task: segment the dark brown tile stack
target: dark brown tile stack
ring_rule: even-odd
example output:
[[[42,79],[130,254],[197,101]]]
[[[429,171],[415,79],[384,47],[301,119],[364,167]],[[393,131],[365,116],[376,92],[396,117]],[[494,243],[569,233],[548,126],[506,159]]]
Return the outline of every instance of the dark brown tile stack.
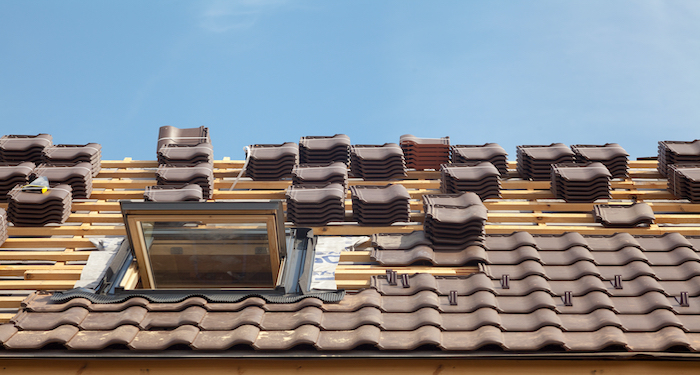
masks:
[[[55,165],[41,164],[32,172],[29,179],[32,180],[39,177],[46,177],[51,184],[67,184],[72,187],[72,199],[88,199],[92,193],[93,175],[93,166],[87,162],[81,162],[74,165]]]
[[[647,226],[653,223],[655,216],[651,207],[647,203],[640,202],[630,205],[611,204],[609,205],[594,205],[594,214],[596,221],[607,227],[624,227]]]
[[[450,194],[468,191],[476,193],[481,199],[496,198],[500,197],[500,191],[501,187],[500,180],[500,172],[494,165],[489,162],[471,162],[467,163],[443,164],[441,168],[441,192]]]
[[[687,199],[694,203],[700,203],[700,164],[681,164],[679,165],[673,164],[668,166],[668,176],[667,183],[668,189],[672,194],[681,199]]]
[[[292,181],[293,185],[322,185],[328,183],[335,183],[340,184],[346,188],[348,185],[348,173],[346,164],[342,162],[330,162],[332,163],[316,164],[302,164],[294,166],[292,173]]]
[[[561,143],[554,143],[549,145],[529,145],[517,146],[517,170],[521,178],[530,180],[541,181],[549,180],[551,175],[551,165],[562,163],[574,163],[574,153],[570,148]]]
[[[345,219],[345,205],[346,189],[342,184],[336,183],[331,183],[323,185],[293,185],[286,189],[287,215],[287,220],[298,226],[324,226],[331,222],[343,222]]]
[[[213,165],[209,163],[201,163],[189,166],[161,164],[156,171],[156,178],[158,186],[171,186],[180,187],[184,185],[196,184],[200,186],[202,190],[202,195],[204,199],[211,199],[213,195],[214,185]]]
[[[607,169],[602,163],[594,162],[579,164],[569,163],[555,164],[551,166],[551,190],[557,199],[563,199],[569,202],[593,202],[598,199],[611,199],[610,193],[611,187],[610,183],[611,175]]]
[[[163,202],[197,201],[203,201],[203,191],[201,186],[196,184],[190,184],[179,187],[175,186],[149,186],[145,188],[144,197],[144,201]]]
[[[425,237],[430,240],[435,249],[460,250],[470,246],[482,246],[485,234],[484,224],[487,219],[487,209],[472,193],[465,193],[460,195],[434,196],[424,199],[424,208],[425,214],[424,227]]]
[[[17,185],[25,185],[29,180],[30,173],[35,169],[35,164],[31,162],[24,162],[20,163],[6,162],[4,163],[0,163],[0,202],[5,202],[7,199],[7,194]]]
[[[10,191],[8,208],[7,212],[8,220],[16,226],[42,226],[51,223],[63,224],[71,214],[71,205],[72,199],[71,186],[66,184],[60,184],[51,187],[46,193],[26,192],[21,190],[21,186],[17,186]]]
[[[353,219],[361,225],[389,225],[396,222],[409,222],[410,207],[409,205],[410,195],[404,186],[399,184],[390,184],[383,186],[351,186],[350,189],[352,197]]]
[[[204,143],[211,143],[209,132],[207,128],[203,126],[196,128],[186,128],[182,129],[171,126],[160,126],[157,147],[157,152],[159,152],[163,146],[173,144],[195,146]]]
[[[278,180],[291,177],[294,166],[298,164],[299,152],[297,145],[291,141],[283,144],[259,144],[250,146],[249,163],[246,170],[246,175],[250,177],[254,180]]]
[[[0,162],[31,162],[38,164],[42,162],[43,158],[42,153],[45,148],[52,145],[52,136],[48,134],[39,134],[37,135],[6,135],[0,138]]]
[[[507,153],[501,146],[496,143],[487,143],[483,145],[456,145],[452,146],[452,163],[466,163],[480,161],[487,161],[494,165],[498,170],[502,176],[506,176],[508,172],[507,165]]]
[[[6,211],[2,208],[0,208],[0,247],[6,241],[8,237],[7,226],[7,215]]]
[[[668,172],[669,166],[673,164],[700,164],[700,138],[699,140],[689,141],[660,141],[658,148],[658,163],[657,168],[661,175],[666,177]]]
[[[184,165],[203,163],[213,163],[213,148],[211,143],[200,143],[195,145],[177,144],[168,144],[164,145],[159,149],[157,159],[159,164]]]
[[[433,169],[435,170],[439,169],[441,164],[449,163],[450,159],[450,144],[449,137],[437,138],[419,138],[409,134],[400,136],[400,145],[403,151],[407,168],[412,168],[418,170]]]
[[[403,152],[400,146],[394,143],[387,143],[383,145],[355,145],[351,147],[351,172],[353,176],[367,180],[380,180],[399,179],[406,176],[406,171]]]
[[[606,166],[613,178],[626,178],[628,175],[628,158],[629,154],[617,143],[607,143],[604,145],[574,145],[570,147],[575,154],[575,162],[579,163],[594,162],[599,162]]]
[[[337,134],[333,136],[308,136],[300,138],[299,147],[299,156],[301,164],[341,162],[347,165],[349,161],[350,146],[351,146],[350,138],[344,134]]]
[[[101,145],[96,143],[90,143],[83,145],[71,145],[63,144],[46,147],[43,152],[43,159],[45,164],[50,165],[75,165],[79,163],[90,163],[92,170],[92,176],[95,177],[100,172],[101,166]]]

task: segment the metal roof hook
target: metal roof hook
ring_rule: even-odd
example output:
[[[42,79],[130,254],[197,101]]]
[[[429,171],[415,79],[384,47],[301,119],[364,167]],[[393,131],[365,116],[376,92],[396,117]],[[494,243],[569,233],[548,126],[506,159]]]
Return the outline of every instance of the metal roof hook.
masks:
[[[570,291],[565,291],[564,296],[561,297],[563,302],[565,306],[573,306],[572,296],[572,292]]]

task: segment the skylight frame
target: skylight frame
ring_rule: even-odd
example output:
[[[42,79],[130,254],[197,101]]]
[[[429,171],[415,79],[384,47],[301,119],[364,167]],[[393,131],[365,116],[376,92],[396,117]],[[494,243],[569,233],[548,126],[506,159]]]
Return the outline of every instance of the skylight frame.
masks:
[[[122,212],[132,250],[139,266],[139,274],[143,289],[158,289],[152,266],[151,260],[148,254],[141,222],[177,222],[200,221],[210,224],[224,223],[229,224],[264,223],[267,229],[267,242],[271,265],[272,284],[264,286],[238,285],[230,285],[232,289],[248,288],[259,289],[274,289],[280,281],[280,275],[286,253],[286,242],[282,202],[278,200],[268,201],[222,202],[121,202]],[[183,286],[187,289],[206,288],[201,286]],[[217,285],[213,287],[218,289],[230,287]]]

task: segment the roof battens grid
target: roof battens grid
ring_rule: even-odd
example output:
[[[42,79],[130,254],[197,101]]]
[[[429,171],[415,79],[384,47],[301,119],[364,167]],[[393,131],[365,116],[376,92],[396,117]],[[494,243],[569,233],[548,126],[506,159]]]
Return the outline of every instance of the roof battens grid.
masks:
[[[598,203],[622,205],[626,209],[637,210],[642,204],[632,205],[635,199],[649,204],[643,211],[657,217],[645,227],[605,228],[595,222],[594,203],[566,203],[555,199],[548,181],[522,181],[503,175],[501,198],[471,199],[468,194],[440,197],[438,172],[408,172],[408,179],[390,182],[407,190],[410,220],[434,220],[457,227],[471,221],[484,223],[480,243],[448,249],[438,247],[426,234],[436,226],[411,224],[380,227],[345,225],[318,226],[315,233],[384,233],[401,229],[405,234],[373,236],[370,250],[343,251],[336,275],[338,286],[369,289],[349,294],[338,303],[326,303],[314,298],[277,305],[252,297],[240,303],[214,303],[194,296],[169,305],[133,298],[119,304],[96,304],[74,299],[69,302],[48,302],[42,294],[33,295],[12,323],[0,327],[0,338],[6,347],[15,351],[31,350],[55,343],[70,349],[97,351],[115,343],[136,350],[161,350],[180,343],[197,350],[221,351],[242,343],[256,349],[279,351],[299,345],[312,345],[320,351],[349,350],[363,344],[386,350],[411,350],[427,343],[448,352],[467,351],[495,345],[510,353],[534,353],[554,346],[573,354],[609,349],[660,353],[682,347],[692,352],[699,351],[696,303],[699,293],[693,281],[700,275],[699,238],[698,207],[665,193],[665,181],[644,181],[637,178],[659,178],[649,161],[630,161],[629,178],[609,181],[612,199],[601,199]],[[48,259],[87,259],[81,252],[15,251],[21,244],[92,247],[85,238],[10,238],[3,246],[2,259],[24,260],[28,276],[41,275],[48,280],[10,280],[16,290],[24,283],[36,287],[70,288],[72,280],[57,281],[70,273],[44,272],[25,262],[33,256]],[[36,235],[101,233],[97,223],[118,220],[101,211],[117,211],[109,201],[73,202],[73,212],[68,221],[84,224],[72,228],[66,225],[35,228],[8,227],[8,235]],[[225,192],[225,177],[234,177],[243,162],[213,161],[213,199],[244,199],[255,196],[282,197],[290,181],[241,181],[241,186],[258,190]],[[112,180],[106,169],[96,178],[98,198],[140,199],[144,191],[138,180]],[[104,161],[104,166],[155,168],[153,162]],[[351,193],[342,192],[335,204],[344,211],[351,207]],[[135,178],[153,178],[154,170],[126,169]],[[133,191],[101,191],[111,186],[132,187]],[[349,179],[348,186],[357,186],[368,182]],[[19,308],[17,299],[0,300]],[[637,214],[623,221],[637,225]],[[548,230],[559,235],[537,235]],[[483,205],[484,217],[474,206]],[[24,272],[17,268],[0,272]],[[459,232],[450,225],[448,234]],[[470,228],[459,233],[478,233]],[[450,239],[441,234],[432,239]],[[56,264],[54,270],[69,266]],[[390,181],[377,181],[377,187]],[[428,177],[429,181],[410,180]]]

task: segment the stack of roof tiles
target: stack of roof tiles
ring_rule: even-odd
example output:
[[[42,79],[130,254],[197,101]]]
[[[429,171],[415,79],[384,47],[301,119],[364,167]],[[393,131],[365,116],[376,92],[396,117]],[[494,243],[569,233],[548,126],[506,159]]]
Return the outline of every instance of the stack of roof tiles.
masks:
[[[38,164],[42,162],[43,158],[43,150],[47,147],[52,145],[52,136],[48,134],[39,134],[37,135],[6,135],[0,138],[0,162],[31,162]]]
[[[292,142],[288,142],[283,144],[259,144],[250,146],[248,166],[245,174],[255,180],[278,180],[291,177],[294,166],[298,164],[299,156],[299,150],[296,144]]]
[[[408,134],[400,136],[400,145],[403,151],[407,168],[412,168],[418,170],[433,169],[438,170],[441,164],[450,162],[450,146],[449,137],[437,138],[419,138]]]
[[[551,165],[562,163],[574,163],[574,152],[568,147],[561,143],[554,143],[549,145],[529,145],[517,146],[517,170],[520,176],[524,179],[539,181],[549,180],[551,175]]]
[[[483,145],[456,145],[452,146],[452,163],[466,163],[480,161],[485,161],[489,162],[495,166],[502,176],[507,176],[508,171],[507,166],[507,153],[501,146],[496,143],[487,143]]]
[[[400,146],[394,143],[387,143],[383,145],[355,145],[351,147],[351,172],[353,176],[367,180],[386,180],[406,177],[406,170],[403,152]]]
[[[700,164],[683,164],[677,165],[673,164],[668,166],[668,178],[667,183],[668,189],[672,194],[681,199],[687,199],[694,203],[700,203]]]
[[[476,193],[481,199],[494,198],[500,197],[500,173],[496,167],[489,162],[478,162],[443,164],[441,168],[441,191],[444,193],[456,193],[468,191]]]
[[[404,186],[399,184],[390,184],[383,186],[354,186],[350,187],[352,197],[353,219],[361,225],[389,225],[396,222],[409,222],[410,207],[409,205],[410,195]]]
[[[184,128],[182,129],[171,126],[163,126],[159,128],[159,133],[157,145],[157,152],[159,152],[163,146],[174,144],[176,145],[195,146],[204,143],[211,143],[209,132],[208,128],[203,126],[196,128]]]
[[[699,140],[689,141],[660,141],[658,147],[658,161],[657,168],[661,175],[666,177],[669,169],[669,166],[675,164],[700,164],[700,138]]]
[[[93,166],[87,162],[81,162],[74,165],[55,165],[41,164],[34,169],[30,176],[30,181],[40,177],[46,177],[51,184],[67,184],[71,186],[73,199],[88,199],[92,193],[93,175]]]
[[[300,138],[299,147],[299,156],[301,164],[341,162],[347,165],[349,161],[350,148],[351,144],[350,139],[346,134],[337,134],[333,136],[308,136]]]
[[[72,203],[71,186],[66,184],[54,185],[45,193],[22,191],[22,187],[18,185],[10,191],[7,214],[8,220],[16,226],[42,226],[51,223],[55,223],[60,224],[65,222],[71,214]]]
[[[613,178],[626,178],[628,175],[628,158],[629,154],[617,143],[607,143],[604,145],[574,145],[570,147],[575,154],[575,162],[579,163],[594,162],[601,162],[609,171]]]
[[[292,181],[293,185],[323,185],[327,183],[336,183],[346,187],[348,186],[348,173],[346,163],[336,161],[322,164],[302,164],[294,166],[292,172]]]
[[[157,159],[159,164],[182,165],[189,165],[201,163],[213,163],[213,148],[211,143],[206,142],[193,145],[185,144],[165,144],[158,150]]]
[[[611,174],[602,163],[594,162],[579,164],[569,163],[555,164],[551,166],[551,190],[557,199],[563,199],[569,202],[593,202],[598,199],[610,199],[611,183],[610,185]]]
[[[17,185],[25,185],[29,180],[30,173],[35,169],[35,164],[31,162],[24,162],[20,163],[12,162],[6,162],[4,163],[0,163],[0,202],[3,202],[7,200],[7,194]]]
[[[156,171],[156,178],[158,186],[164,186],[181,187],[186,185],[195,184],[200,186],[202,190],[202,197],[205,199],[211,199],[213,195],[214,185],[213,165],[210,163],[199,163],[190,166],[163,164],[159,165]]]
[[[144,201],[163,202],[199,201],[203,200],[203,191],[201,186],[196,184],[190,184],[179,187],[175,186],[146,186],[144,193]]]
[[[45,164],[52,165],[75,165],[79,163],[90,163],[92,170],[92,176],[95,177],[100,172],[101,166],[101,145],[96,143],[90,143],[83,145],[71,145],[63,144],[46,147],[43,151],[43,159]]]
[[[469,246],[482,245],[485,233],[484,225],[487,218],[487,209],[474,193],[464,193],[455,195],[441,196],[430,196],[424,200],[425,221],[423,226],[426,238],[432,242],[434,249],[460,250]]]
[[[594,205],[594,214],[596,221],[607,227],[624,227],[647,226],[651,225],[655,218],[653,210],[647,203],[642,202],[638,202],[630,205],[617,204],[599,205]]]
[[[0,247],[6,241],[8,237],[7,226],[7,215],[6,211],[2,208],[0,208]]]
[[[346,189],[342,184],[336,183],[330,183],[323,185],[293,185],[286,189],[287,215],[287,220],[299,226],[324,226],[331,222],[343,222],[345,219],[345,205]]]

